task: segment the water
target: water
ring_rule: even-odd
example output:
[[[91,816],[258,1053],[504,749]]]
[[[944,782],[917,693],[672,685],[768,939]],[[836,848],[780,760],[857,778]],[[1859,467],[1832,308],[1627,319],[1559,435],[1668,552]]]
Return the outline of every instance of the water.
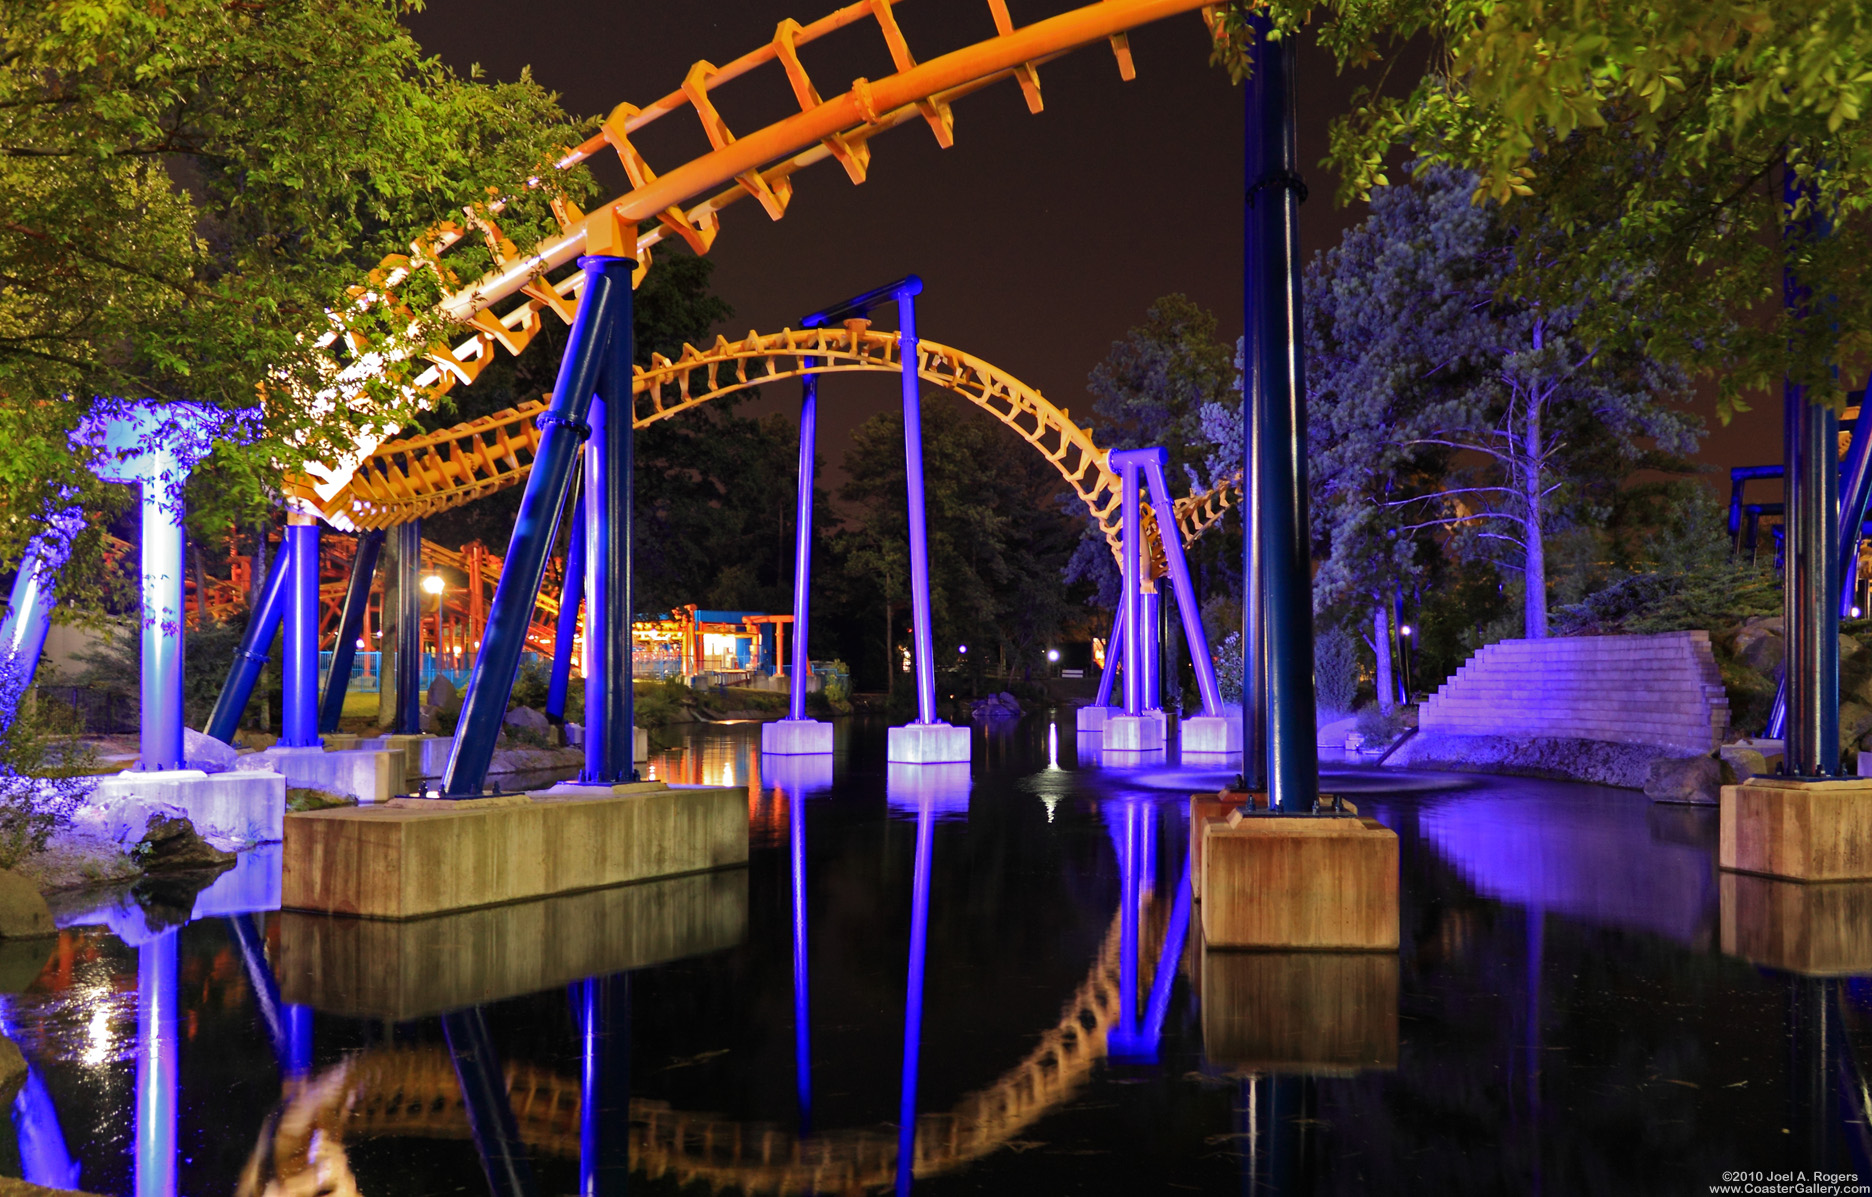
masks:
[[[502,1176],[499,1102],[463,1100],[505,1089],[535,1193],[580,1192],[581,1113],[604,1120],[586,1162],[627,1168],[632,1193],[897,1190],[909,1070],[918,1193],[1704,1193],[1729,1170],[1854,1172],[1870,1181],[1861,1058],[1872,994],[1852,976],[1810,980],[1766,965],[1799,963],[1848,973],[1872,953],[1872,898],[1862,886],[1787,888],[1717,874],[1711,812],[1654,806],[1632,793],[1559,783],[1332,770],[1326,782],[1400,833],[1404,945],[1395,956],[1212,953],[1176,933],[1187,844],[1186,795],[1229,777],[1228,765],[1106,768],[1039,715],[977,734],[974,770],[886,771],[882,726],[842,723],[834,775],[759,756],[757,724],[693,727],[652,763],[660,778],[748,787],[752,848],[748,868],[404,925],[278,914],[277,852],[251,854],[210,889],[95,895],[60,903],[61,937],[42,969],[0,953],[24,986],[0,1011],[34,1071],[14,1110],[18,1153],[0,1143],[0,1171],[101,1193],[487,1193],[490,1184],[475,1132]],[[921,921],[921,1001],[910,982]]]

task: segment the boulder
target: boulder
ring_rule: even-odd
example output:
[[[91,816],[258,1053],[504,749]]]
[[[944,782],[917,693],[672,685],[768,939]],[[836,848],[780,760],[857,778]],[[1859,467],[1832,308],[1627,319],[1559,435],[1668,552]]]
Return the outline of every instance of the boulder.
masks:
[[[0,1102],[10,1109],[27,1080],[27,1064],[18,1046],[9,1038],[0,1035]]]
[[[35,982],[51,960],[57,948],[57,940],[51,936],[29,939],[0,941],[0,993],[22,993]]]
[[[437,708],[425,705],[420,709],[419,720],[419,731],[424,734],[439,734],[439,721]]]
[[[1735,656],[1744,665],[1771,678],[1784,658],[1784,642],[1779,619],[1772,617],[1756,617],[1743,625],[1735,635]]]
[[[1767,776],[1773,774],[1764,752],[1747,744],[1728,744],[1720,749],[1720,759],[1735,775],[1738,781],[1757,776]]]
[[[149,820],[144,834],[132,852],[143,864],[146,870],[153,872],[192,869],[229,867],[235,863],[237,854],[216,848],[200,837],[187,817],[183,815],[159,815]]]
[[[506,731],[519,733],[518,738],[525,741],[536,738],[548,746],[560,746],[563,742],[561,729],[554,725],[543,712],[529,707],[517,707],[506,714],[502,723]]]
[[[0,939],[26,939],[53,935],[57,932],[48,905],[35,884],[11,870],[0,870]]]
[[[184,728],[184,754],[187,767],[213,773],[221,772],[232,768],[239,754],[236,748],[194,729]]]
[[[441,716],[452,716],[460,711],[461,699],[458,691],[450,679],[445,675],[438,673],[425,694],[425,706],[435,708]]]
[[[1723,779],[1723,762],[1713,756],[1698,756],[1685,758],[1662,758],[1652,762],[1644,791],[1653,801],[1713,805],[1717,803]]]
[[[1872,732],[1872,708],[1855,701],[1844,701],[1839,708],[1839,728],[1842,751],[1852,751]]]

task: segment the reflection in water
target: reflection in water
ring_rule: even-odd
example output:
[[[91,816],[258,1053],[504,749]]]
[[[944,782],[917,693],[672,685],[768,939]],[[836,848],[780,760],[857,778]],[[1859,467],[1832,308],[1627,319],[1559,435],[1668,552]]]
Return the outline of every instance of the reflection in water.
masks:
[[[138,947],[138,1053],[135,1122],[135,1197],[174,1197],[177,1192],[176,1109],[177,1091],[177,932],[171,928],[149,939]]]
[[[479,1007],[444,1013],[440,1021],[460,1090],[463,1108],[493,1197],[531,1197],[536,1191],[533,1174],[509,1098],[507,1080]]]
[[[627,1191],[630,1168],[629,1137],[630,1075],[630,994],[627,974],[581,981],[572,991],[578,1012],[581,1059],[579,1135],[579,1197],[621,1197]]]
[[[897,1194],[909,1194],[916,1160],[916,1100],[922,1029],[925,966],[927,955],[930,871],[936,804],[933,784],[920,792],[914,870],[912,915],[906,989],[906,1005],[898,1147],[895,1184]],[[893,792],[892,804],[900,806],[903,799]],[[931,766],[911,766],[919,770]]]
[[[971,767],[968,763],[911,764],[892,762],[887,765],[886,788],[888,805],[894,814],[915,816],[921,825],[926,812],[937,820],[967,819],[972,785]]]

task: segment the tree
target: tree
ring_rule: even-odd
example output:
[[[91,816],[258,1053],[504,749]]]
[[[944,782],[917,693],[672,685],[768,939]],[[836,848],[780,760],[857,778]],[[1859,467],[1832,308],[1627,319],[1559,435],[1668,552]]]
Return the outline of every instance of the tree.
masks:
[[[1595,499],[1639,466],[1694,448],[1700,425],[1675,406],[1685,390],[1682,375],[1639,352],[1587,342],[1579,333],[1579,309],[1505,296],[1505,283],[1528,246],[1521,229],[1493,204],[1474,205],[1475,178],[1436,167],[1419,184],[1375,190],[1371,216],[1310,267],[1306,283],[1309,410],[1316,532],[1328,550],[1316,586],[1316,604],[1325,607],[1356,595],[1372,604],[1381,670],[1388,656],[1388,611],[1398,593],[1422,574],[1425,536],[1448,537],[1457,550],[1479,555],[1523,574],[1523,633],[1533,639],[1547,633],[1546,539],[1568,519],[1592,519]]]
[[[1400,0],[1384,4],[1336,0],[1327,6],[1318,33],[1343,66],[1371,62],[1412,38],[1432,42],[1431,68],[1406,95],[1361,94],[1335,126],[1332,149],[1344,199],[1364,197],[1385,184],[1393,151],[1405,146],[1419,173],[1439,164],[1475,171],[1479,195],[1540,212],[1523,223],[1547,228],[1558,245],[1548,256],[1523,256],[1511,280],[1514,289],[1579,309],[1578,336],[1590,343],[1632,340],[1660,358],[1716,377],[1722,413],[1746,407],[1741,396],[1787,378],[1839,403],[1844,397],[1834,365],[1872,353],[1872,280],[1863,269],[1872,199],[1872,36],[1861,0],[1659,0],[1644,4],[1553,4],[1540,0]],[[1249,3],[1235,3],[1219,19],[1218,56],[1239,75],[1250,65]],[[1805,311],[1779,305],[1783,267],[1825,302]],[[1296,0],[1276,0],[1269,6],[1284,33],[1295,34],[1310,10]],[[1830,237],[1787,236],[1815,213],[1833,226]],[[1785,198],[1776,175],[1790,175],[1804,191]],[[1622,317],[1629,306],[1650,313],[1635,329]]]
[[[96,511],[106,500],[67,436],[100,398],[204,403],[220,413],[214,453],[189,497],[214,511],[215,526],[248,521],[270,501],[281,471],[309,459],[330,459],[365,426],[404,423],[413,412],[399,385],[424,347],[460,331],[386,308],[360,319],[359,329],[406,357],[371,384],[369,402],[334,404],[319,396],[336,362],[318,342],[371,267],[441,220],[461,220],[463,202],[502,197],[501,229],[521,246],[556,228],[547,205],[561,187],[580,198],[589,184],[579,172],[535,171],[581,132],[531,79],[500,85],[456,77],[424,55],[397,21],[401,0],[283,0],[258,5],[182,0],[152,6],[125,0],[0,0],[0,376],[0,557],[14,557],[50,503],[75,500]],[[402,297],[418,313],[441,281],[418,265]],[[472,274],[492,261],[489,250],[471,241],[451,255],[451,267]]]

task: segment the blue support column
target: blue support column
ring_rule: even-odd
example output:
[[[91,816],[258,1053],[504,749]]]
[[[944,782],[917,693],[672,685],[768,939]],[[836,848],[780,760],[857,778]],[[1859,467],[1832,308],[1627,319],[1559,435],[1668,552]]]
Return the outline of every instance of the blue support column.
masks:
[[[605,363],[604,353],[621,305],[628,326],[630,276],[635,264],[626,259],[588,256],[579,261],[585,273],[585,287],[549,408],[539,419],[542,432],[469,685],[441,789],[449,797],[479,797],[519,664],[530,614],[543,577],[545,564],[570,487],[587,415]],[[593,674],[601,672],[598,645],[587,639]],[[623,640],[628,650],[628,610]],[[627,722],[623,732],[627,743],[632,733]],[[622,408],[629,411],[628,390]],[[588,557],[588,570],[598,564]]]
[[[1260,474],[1257,448],[1260,442],[1259,406],[1252,398],[1260,389],[1250,376],[1258,367],[1256,354],[1244,352],[1243,406],[1245,458],[1243,517],[1243,547],[1241,659],[1241,708],[1243,767],[1236,791],[1251,793],[1265,793],[1268,783],[1267,737],[1264,566],[1260,504]],[[1247,163],[1251,185],[1254,178],[1255,163]]]
[[[491,1041],[481,1009],[474,1007],[442,1014],[441,1023],[460,1086],[465,1112],[493,1197],[532,1197],[537,1192],[532,1170],[508,1096],[503,1069]]]
[[[173,929],[162,932],[138,947],[138,1027],[137,1072],[134,1135],[134,1197],[176,1197],[178,1190],[177,1174],[177,931]]]
[[[1174,595],[1206,716],[1220,716],[1222,712],[1219,688],[1197,598],[1177,528],[1174,505],[1165,474],[1167,451],[1158,448],[1141,451],[1148,455],[1143,462]]]
[[[628,973],[589,979],[574,984],[581,1044],[581,1076],[579,1197],[622,1197],[627,1192],[630,1169],[629,1149],[630,1045],[630,994]]]
[[[1152,588],[1148,589],[1140,596],[1142,615],[1140,625],[1142,646],[1141,653],[1144,662],[1143,687],[1145,711],[1157,711],[1163,709],[1162,694],[1162,619],[1161,591],[1155,588],[1154,579]]]
[[[569,686],[571,664],[580,621],[580,610],[585,597],[586,521],[584,503],[574,504],[567,546],[558,617],[556,622],[553,661],[545,713],[549,720],[563,723]]]
[[[261,589],[257,608],[250,612],[248,622],[226,680],[204,730],[206,734],[231,745],[258,678],[268,659],[268,650],[282,623],[290,574],[289,553],[282,551],[274,557]]]
[[[918,724],[936,724],[933,638],[921,426],[917,338],[914,298],[921,290],[921,280],[911,278],[897,294],[900,329],[900,349],[906,468],[909,562],[913,618],[913,647],[918,706]]]
[[[1125,613],[1128,600],[1122,598],[1114,617],[1111,632],[1106,645],[1105,661],[1094,705],[1100,707],[1109,707],[1124,639]]]
[[[421,640],[422,606],[420,583],[421,521],[416,519],[397,526],[397,651],[394,731],[399,734],[420,735],[422,698],[421,685]]]
[[[318,747],[322,742],[318,734],[319,580],[319,551],[320,531],[315,517],[289,516],[283,555],[290,558],[291,578],[286,606],[283,662],[282,747]]]
[[[633,463],[633,407],[631,393],[632,300],[627,271],[608,327],[598,384],[601,397],[591,403],[591,433],[585,449],[586,641],[590,673],[586,681],[585,765],[580,781],[597,785],[634,781],[634,697],[631,628],[631,566]]]
[[[803,378],[799,438],[793,614],[793,637],[788,720],[805,721],[806,678],[811,674],[808,641],[810,584],[818,377],[809,373]],[[814,359],[808,358],[804,364],[810,370]]]
[[[1247,159],[1252,180],[1247,195],[1245,290],[1249,353],[1254,360],[1245,401],[1257,407],[1248,454],[1257,457],[1255,516],[1258,520],[1264,584],[1262,627],[1266,673],[1268,779],[1271,809],[1305,813],[1317,807],[1318,794],[1304,408],[1303,321],[1297,219],[1301,191],[1294,137],[1295,37],[1270,40],[1271,20],[1259,11],[1249,18],[1258,38],[1254,73],[1248,85]]]
[[[184,546],[180,472],[157,464],[141,484],[141,584],[142,590],[140,756],[139,768],[148,771],[179,769],[185,765],[183,726],[183,646]]]
[[[369,602],[372,584],[384,537],[382,530],[372,530],[359,535],[352,571],[340,620],[331,665],[326,677],[318,724],[320,733],[337,731],[342,712],[356,650],[356,643]]]
[[[0,620],[0,654],[12,662],[3,681],[18,693],[30,685],[43,652],[54,602],[56,579],[69,557],[72,539],[83,526],[83,512],[75,507],[58,511],[49,518],[47,530],[33,537],[20,563],[4,620]],[[11,701],[0,704],[0,720],[11,719]]]
[[[1146,648],[1150,641],[1142,591],[1142,537],[1133,533],[1141,527],[1139,516],[1139,480],[1135,470],[1125,470],[1121,480],[1121,509],[1124,534],[1121,546],[1121,567],[1125,625],[1123,667],[1124,712],[1129,716],[1141,716],[1146,708]]]

